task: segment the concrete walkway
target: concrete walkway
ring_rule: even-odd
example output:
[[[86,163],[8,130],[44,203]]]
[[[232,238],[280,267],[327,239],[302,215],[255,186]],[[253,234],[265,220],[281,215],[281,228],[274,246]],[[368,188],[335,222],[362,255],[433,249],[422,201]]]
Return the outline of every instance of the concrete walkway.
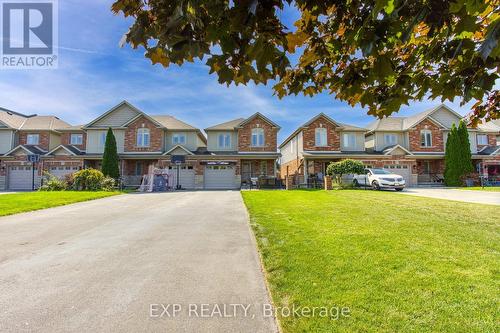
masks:
[[[0,332],[253,332],[277,332],[274,318],[262,314],[269,301],[254,240],[248,225],[247,216],[239,191],[125,195],[35,212],[0,218]]]
[[[500,205],[500,192],[477,191],[475,190],[450,189],[436,188],[409,188],[400,193],[404,194],[434,198],[450,200],[474,203],[483,204]]]

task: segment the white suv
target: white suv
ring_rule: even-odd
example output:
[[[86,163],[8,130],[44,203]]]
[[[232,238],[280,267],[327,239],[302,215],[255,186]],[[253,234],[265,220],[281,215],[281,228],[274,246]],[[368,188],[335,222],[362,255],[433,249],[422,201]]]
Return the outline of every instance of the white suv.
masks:
[[[353,179],[353,184],[355,187],[362,186],[370,186],[374,189],[379,190],[383,188],[389,188],[394,189],[397,191],[402,191],[405,186],[405,182],[404,178],[400,175],[394,174],[386,170],[382,169],[365,169],[365,175],[355,175]]]

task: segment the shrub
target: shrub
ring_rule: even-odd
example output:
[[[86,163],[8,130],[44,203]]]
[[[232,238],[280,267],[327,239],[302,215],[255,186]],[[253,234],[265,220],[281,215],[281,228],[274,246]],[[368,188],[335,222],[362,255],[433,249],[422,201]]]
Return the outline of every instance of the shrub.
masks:
[[[120,177],[119,168],[119,159],[117,151],[117,146],[115,137],[111,128],[109,128],[107,133],[104,152],[103,154],[102,169],[102,173],[106,176],[113,177],[111,178],[117,179]]]
[[[458,128],[453,124],[446,143],[445,162],[445,173],[444,171],[445,183],[448,186],[462,186],[464,177],[473,172],[474,170],[472,163],[469,138],[466,126],[464,122],[461,120]]]
[[[101,185],[101,189],[105,191],[113,191],[116,185],[116,181],[114,178],[110,177],[106,177],[102,180]]]
[[[66,184],[68,189],[73,188],[74,186],[74,173],[69,173],[71,174],[66,174],[63,179]]]
[[[337,183],[342,186],[342,176],[349,174],[363,174],[365,168],[364,164],[360,161],[348,159],[338,162],[333,162],[328,165],[326,172],[329,175],[335,178]]]
[[[67,184],[65,181],[47,173],[46,175],[47,179],[45,183],[39,188],[39,191],[63,191],[67,189]]]
[[[101,171],[94,169],[85,169],[77,172],[73,174],[74,182],[73,188],[76,190],[81,190],[94,191],[101,190],[105,177]]]

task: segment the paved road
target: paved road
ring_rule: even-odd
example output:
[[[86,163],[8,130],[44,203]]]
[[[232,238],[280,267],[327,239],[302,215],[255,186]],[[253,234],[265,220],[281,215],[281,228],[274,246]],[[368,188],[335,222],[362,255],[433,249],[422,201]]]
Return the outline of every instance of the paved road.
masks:
[[[125,195],[8,217],[0,218],[0,332],[28,331],[33,332],[277,332],[274,319],[263,315],[263,309],[269,302],[253,238],[249,229],[246,212],[239,192],[190,192],[157,194]],[[162,305],[167,308],[169,304],[178,304],[176,317],[167,317],[167,313],[173,315],[172,306],[164,313]],[[250,304],[245,315],[243,307],[229,304]]]
[[[399,193],[405,194],[419,196],[442,199],[475,203],[485,204],[500,205],[500,192],[477,191],[473,190],[452,189],[432,188],[409,188]]]

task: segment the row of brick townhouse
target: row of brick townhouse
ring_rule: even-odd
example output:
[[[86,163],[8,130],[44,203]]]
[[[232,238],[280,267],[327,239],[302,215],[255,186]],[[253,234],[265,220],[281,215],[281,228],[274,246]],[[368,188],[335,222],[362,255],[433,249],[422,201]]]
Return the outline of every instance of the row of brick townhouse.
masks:
[[[410,187],[421,184],[440,183],[443,179],[446,138],[453,124],[458,124],[463,117],[445,105],[441,105],[436,108],[407,117],[390,117],[376,120],[363,128],[340,123],[323,114],[319,114],[294,131],[280,146],[281,158],[281,177],[290,176],[295,185],[308,184],[313,180],[321,180],[329,163],[348,158],[360,160],[368,167],[385,168],[403,176]],[[468,130],[473,162],[479,172],[481,168],[481,174],[500,177],[500,122],[490,122]]]
[[[100,168],[108,128],[112,128],[116,139],[120,162],[121,177],[125,185],[139,186],[144,175],[152,172],[155,168],[176,170],[171,174],[177,176],[177,167],[171,163],[172,156],[183,155],[185,161],[179,168],[179,180],[181,187],[189,189],[235,189],[249,183],[251,178],[261,177],[275,179],[277,174],[276,163],[279,156],[277,149],[277,135],[280,127],[260,113],[256,113],[248,118],[237,119],[205,129],[206,135],[199,129],[171,116],[165,115],[150,115],[124,101],[87,124],[80,126],[73,126],[55,117],[48,116],[26,115],[0,108],[0,190],[27,190],[32,188],[32,166],[27,160],[27,155],[41,155],[41,161],[35,169],[35,187],[39,187],[44,172],[48,172],[59,178],[83,168]]]
[[[151,173],[153,169],[178,169],[171,161],[172,156],[185,156],[179,171],[179,182],[184,189],[236,189],[251,183],[255,178],[275,184],[278,175],[277,162],[280,158],[280,178],[290,177],[298,186],[313,179],[321,180],[330,162],[348,158],[361,160],[368,166],[388,168],[405,177],[409,185],[436,182],[442,179],[446,138],[453,123],[457,124],[462,117],[444,105],[409,117],[390,117],[375,121],[365,128],[340,123],[323,114],[317,115],[296,130],[278,147],[279,125],[258,112],[246,118],[236,119],[201,130],[174,117],[166,115],[150,115],[124,101],[85,125],[73,126],[53,116],[26,115],[0,108],[0,190],[31,190],[33,170],[26,155],[41,155],[41,160],[35,168],[35,187],[39,186],[45,171],[60,178],[83,168],[100,168],[108,128],[112,128],[117,142],[122,180],[125,185],[139,186],[144,175]],[[486,174],[500,175],[500,124],[491,122],[469,130],[474,163]]]

